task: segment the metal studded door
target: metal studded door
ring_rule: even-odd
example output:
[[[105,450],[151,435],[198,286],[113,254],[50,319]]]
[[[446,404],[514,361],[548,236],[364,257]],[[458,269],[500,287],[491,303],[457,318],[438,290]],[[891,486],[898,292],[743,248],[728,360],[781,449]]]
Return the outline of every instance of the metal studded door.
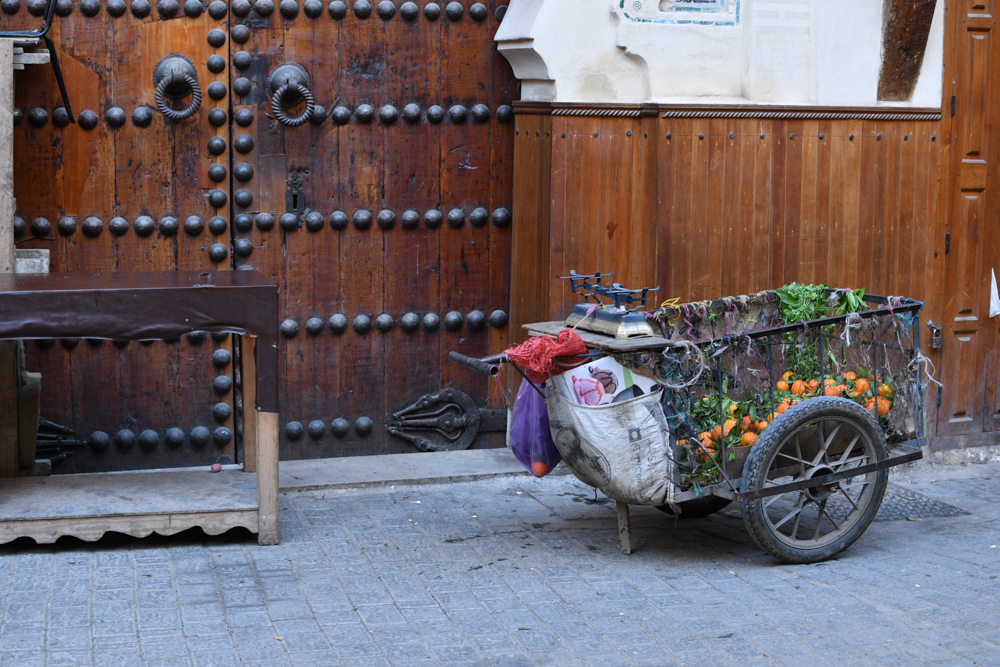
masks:
[[[480,356],[502,347],[506,336],[513,139],[511,101],[516,93],[516,80],[491,41],[506,6],[464,2],[438,3],[298,0],[234,0],[231,9],[233,115],[234,261],[238,267],[251,266],[280,281],[283,304],[282,332],[284,351],[282,459],[463,448],[488,444],[487,382],[446,361],[450,349]]]
[[[487,446],[503,420],[488,410],[489,388],[484,379],[446,361],[450,349],[481,356],[503,348],[507,333],[513,134],[511,103],[517,82],[491,40],[506,8],[503,4],[294,0],[214,1],[57,0],[54,31],[73,116],[67,112],[49,68],[19,73],[16,80],[15,191],[18,201],[18,248],[50,248],[53,271],[257,268],[280,284],[283,303],[282,458],[303,458]],[[228,338],[194,335],[175,341],[125,345],[92,341],[40,341],[28,344],[29,368],[43,371],[43,416],[70,429],[73,455],[55,468],[62,472],[204,464],[225,456],[239,460],[239,369]],[[4,28],[33,27],[44,10],[45,0],[0,3]]]
[[[15,74],[15,179],[17,248],[49,248],[52,272],[229,269],[228,180],[228,11],[224,2],[202,3],[161,0],[154,9],[147,0],[57,1],[53,32],[72,114],[67,111],[51,68],[37,65]],[[37,341],[26,343],[27,369],[42,371],[42,416],[72,431],[40,453],[72,452],[53,467],[56,472],[111,470],[201,464],[235,458],[234,367],[230,337],[194,334],[175,341],[122,344],[92,340]],[[36,27],[46,4],[44,0],[1,2],[4,29]]]

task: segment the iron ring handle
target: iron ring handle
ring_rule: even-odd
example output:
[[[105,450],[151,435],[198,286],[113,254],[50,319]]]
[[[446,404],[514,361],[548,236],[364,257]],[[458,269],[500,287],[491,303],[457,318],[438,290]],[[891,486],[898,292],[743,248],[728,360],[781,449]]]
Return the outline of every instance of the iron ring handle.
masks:
[[[188,74],[184,74],[182,78],[185,83],[190,87],[192,99],[188,107],[182,110],[177,110],[170,107],[165,101],[164,96],[167,87],[171,82],[171,77],[166,76],[155,86],[155,103],[157,108],[164,116],[170,120],[177,121],[183,120],[194,114],[200,107],[202,94],[196,79]]]
[[[315,106],[314,99],[309,90],[304,86],[296,82],[289,82],[277,89],[273,95],[271,101],[271,107],[272,115],[280,122],[289,127],[297,127],[302,125],[312,116]],[[284,96],[294,87],[301,97],[305,99],[306,106],[302,113],[294,117],[290,117],[285,113],[284,104]]]

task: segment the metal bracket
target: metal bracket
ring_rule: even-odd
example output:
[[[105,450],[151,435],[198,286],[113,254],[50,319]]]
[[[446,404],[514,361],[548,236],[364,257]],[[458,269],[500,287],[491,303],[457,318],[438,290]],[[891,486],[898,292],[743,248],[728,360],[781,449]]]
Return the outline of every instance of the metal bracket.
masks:
[[[411,405],[390,415],[386,422],[386,429],[389,434],[408,440],[421,451],[454,451],[468,449],[479,432],[482,421],[480,409],[471,397],[457,389],[446,389],[438,392],[424,395]]]

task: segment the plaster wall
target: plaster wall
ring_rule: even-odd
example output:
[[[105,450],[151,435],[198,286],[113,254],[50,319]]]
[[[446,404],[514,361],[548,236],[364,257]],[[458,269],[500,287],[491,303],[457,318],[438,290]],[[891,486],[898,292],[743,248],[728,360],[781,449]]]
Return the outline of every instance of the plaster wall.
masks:
[[[561,102],[652,102],[670,104],[757,104],[846,106],[876,106],[882,44],[882,0],[615,0],[512,0],[496,37],[500,52],[508,58],[522,83],[522,99]],[[884,103],[893,106],[935,107],[941,104],[943,57],[944,0],[938,0],[918,84],[910,101]]]

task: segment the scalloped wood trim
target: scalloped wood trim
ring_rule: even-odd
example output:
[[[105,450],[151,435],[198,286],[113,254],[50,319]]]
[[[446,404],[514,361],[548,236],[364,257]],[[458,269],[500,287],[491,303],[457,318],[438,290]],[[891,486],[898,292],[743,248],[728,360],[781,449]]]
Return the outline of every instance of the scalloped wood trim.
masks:
[[[153,514],[107,517],[62,518],[0,521],[0,545],[21,537],[30,537],[40,544],[54,543],[61,536],[72,536],[87,541],[97,541],[108,532],[116,532],[140,538],[149,536],[153,532],[165,536],[169,536],[193,527],[201,527],[208,535],[217,535],[237,527],[243,527],[254,533],[258,533],[258,510],[250,510],[169,514]]]

